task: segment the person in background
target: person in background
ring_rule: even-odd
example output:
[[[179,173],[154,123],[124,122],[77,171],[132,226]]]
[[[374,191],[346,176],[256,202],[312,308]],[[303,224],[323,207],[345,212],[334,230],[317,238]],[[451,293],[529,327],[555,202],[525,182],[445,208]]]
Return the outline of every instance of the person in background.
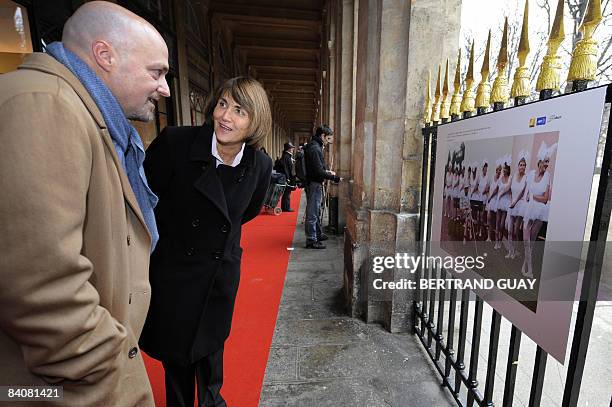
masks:
[[[150,269],[152,292],[151,306],[141,338],[141,346],[150,356],[162,361],[165,372],[167,406],[193,406],[196,382],[199,406],[226,406],[220,392],[223,382],[223,349],[230,331],[235,300],[239,283],[242,252],[240,245],[242,226],[257,216],[262,206],[271,177],[272,161],[258,148],[271,133],[272,120],[268,97],[260,83],[250,78],[238,77],[226,81],[211,96],[205,110],[206,123],[200,127],[167,127],[148,149],[145,169],[152,189],[160,198],[155,213],[160,232],[159,244],[152,255]]]
[[[307,182],[306,170],[306,166],[304,156],[305,144],[301,143],[298,147],[295,153],[294,158],[294,167],[296,175],[296,182],[298,187],[304,188]]]
[[[329,238],[322,232],[320,211],[322,202],[323,188],[322,184],[324,180],[330,180],[334,182],[340,182],[340,177],[336,175],[334,171],[327,170],[324,163],[323,148],[332,142],[333,130],[326,125],[318,127],[310,142],[305,149],[306,177],[307,177],[306,192],[307,203],[306,210],[305,232],[306,236],[306,248],[317,249],[324,249],[327,247],[322,242]]]
[[[284,148],[283,153],[280,159],[280,166],[281,172],[285,175],[286,179],[286,183],[289,185],[295,185],[296,179],[295,169],[293,155],[295,148],[291,142],[284,143]],[[291,209],[290,200],[292,189],[288,187],[286,187],[283,194],[281,202],[281,208],[283,212],[295,212]]]
[[[168,50],[162,36],[145,20],[114,3],[95,1],[85,3],[68,19],[63,29],[62,41],[49,44],[45,53],[30,54],[18,71],[0,75],[0,188],[4,194],[0,202],[0,244],[2,248],[0,267],[0,386],[62,386],[64,397],[40,403],[56,406],[154,406],[153,396],[141,354],[137,345],[150,301],[148,268],[150,252],[155,247],[157,232],[153,211],[157,198],[149,189],[142,166],[145,154],[142,140],[127,119],[146,122],[153,120],[156,100],[171,95],[165,77],[168,70]]]

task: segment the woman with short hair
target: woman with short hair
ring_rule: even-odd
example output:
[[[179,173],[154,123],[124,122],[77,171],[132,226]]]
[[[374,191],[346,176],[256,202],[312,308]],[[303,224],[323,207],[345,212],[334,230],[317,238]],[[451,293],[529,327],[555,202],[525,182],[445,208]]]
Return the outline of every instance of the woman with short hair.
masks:
[[[149,355],[163,362],[165,371],[167,406],[193,406],[195,382],[198,390],[198,406],[226,406],[220,393],[223,377],[223,348],[230,331],[234,304],[239,283],[242,250],[240,246],[241,226],[259,214],[270,181],[272,162],[258,147],[271,132],[271,114],[267,96],[261,85],[254,79],[239,77],[229,80],[219,87],[209,100],[205,111],[206,123],[199,127],[167,127],[148,149],[144,166],[151,189],[160,197],[155,213],[161,239],[151,257],[150,276],[152,293],[150,309],[140,342],[141,346]]]

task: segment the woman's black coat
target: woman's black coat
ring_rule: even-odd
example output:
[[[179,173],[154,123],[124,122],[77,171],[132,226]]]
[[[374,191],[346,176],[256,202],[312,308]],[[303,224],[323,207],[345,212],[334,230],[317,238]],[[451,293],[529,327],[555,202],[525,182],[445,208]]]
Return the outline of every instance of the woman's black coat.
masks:
[[[160,197],[155,212],[160,238],[151,258],[150,275],[152,290],[151,304],[140,342],[142,349],[158,360],[183,364],[193,363],[205,356],[220,349],[229,335],[235,299],[239,282],[242,250],[240,246],[241,225],[254,218],[260,211],[270,180],[272,163],[269,157],[247,145],[240,164],[234,168],[224,165],[217,167],[211,151],[213,129],[209,126],[197,127],[167,127],[148,149],[144,166],[150,187]]]

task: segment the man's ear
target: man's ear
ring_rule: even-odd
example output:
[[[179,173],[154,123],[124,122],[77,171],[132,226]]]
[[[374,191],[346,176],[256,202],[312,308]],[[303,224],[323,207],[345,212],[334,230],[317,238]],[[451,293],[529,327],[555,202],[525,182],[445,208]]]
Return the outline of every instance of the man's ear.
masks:
[[[96,63],[102,70],[106,72],[110,72],[113,68],[116,63],[112,46],[105,41],[101,40],[97,40],[92,43],[92,50],[93,58]]]

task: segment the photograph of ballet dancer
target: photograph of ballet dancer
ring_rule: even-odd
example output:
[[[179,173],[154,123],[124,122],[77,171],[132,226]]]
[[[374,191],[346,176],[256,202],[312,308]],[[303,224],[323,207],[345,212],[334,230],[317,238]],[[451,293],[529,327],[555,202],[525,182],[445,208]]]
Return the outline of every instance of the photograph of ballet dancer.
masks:
[[[455,256],[487,256],[486,268],[478,273],[487,278],[533,278],[540,279],[549,212],[555,205],[551,199],[554,182],[556,154],[559,132],[549,132],[454,143],[449,143],[444,175],[440,244],[442,249]],[[538,301],[524,301],[524,296],[521,302],[535,313]],[[537,300],[537,282],[532,297]],[[508,295],[515,296],[516,292],[508,291]]]

